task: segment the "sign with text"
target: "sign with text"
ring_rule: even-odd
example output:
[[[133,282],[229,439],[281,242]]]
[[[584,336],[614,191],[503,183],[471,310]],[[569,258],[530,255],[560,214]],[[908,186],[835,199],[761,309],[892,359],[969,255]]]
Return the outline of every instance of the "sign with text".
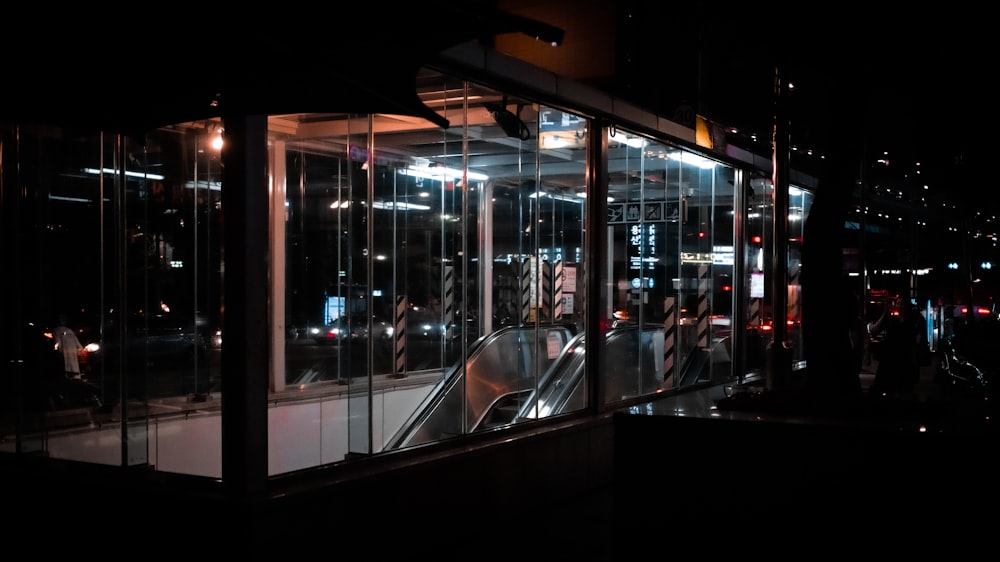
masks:
[[[628,226],[629,232],[628,243],[629,269],[639,271],[652,271],[658,259],[658,237],[659,225],[655,223],[648,223],[644,224],[636,224]]]

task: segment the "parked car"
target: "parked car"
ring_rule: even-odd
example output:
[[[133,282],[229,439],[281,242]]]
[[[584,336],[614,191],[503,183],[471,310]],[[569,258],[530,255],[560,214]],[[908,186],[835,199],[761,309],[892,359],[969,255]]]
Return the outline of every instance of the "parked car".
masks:
[[[208,329],[201,327],[185,316],[164,314],[129,315],[124,331],[116,317],[106,318],[100,345],[87,354],[85,379],[100,388],[102,401],[106,407],[118,403],[122,391],[131,399],[144,399],[191,395],[201,395],[218,390],[220,382],[218,374],[210,368],[210,349],[216,356],[220,350],[210,348],[211,337]],[[122,386],[120,376],[123,371],[128,373],[127,386]]]
[[[441,312],[433,310],[427,307],[414,307],[407,309],[406,318],[407,336],[415,339],[441,341],[451,341],[459,339],[464,333],[470,343],[479,337],[478,318],[471,314],[467,315],[464,328],[461,324],[461,316],[457,314],[450,322],[445,322]]]
[[[363,317],[352,319],[342,316],[333,320],[329,325],[311,328],[309,336],[316,342],[322,344],[340,345],[348,341],[361,341],[368,338],[368,326]],[[391,340],[393,333],[393,328],[391,324],[373,315],[372,320],[372,331],[376,341],[387,342]]]

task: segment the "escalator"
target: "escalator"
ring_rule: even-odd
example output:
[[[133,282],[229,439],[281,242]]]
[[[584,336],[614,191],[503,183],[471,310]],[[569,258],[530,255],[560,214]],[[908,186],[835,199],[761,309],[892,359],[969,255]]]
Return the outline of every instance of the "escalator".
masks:
[[[510,326],[482,337],[471,345],[467,359],[452,366],[385,446],[386,450],[426,443],[468,433],[476,429],[489,413],[503,410],[497,407],[505,397],[522,396],[534,388],[534,373],[546,371],[575,334],[575,326],[571,324],[556,323],[524,326]]]
[[[583,333],[575,334],[571,326],[550,325],[537,327],[509,327],[483,337],[472,345],[468,361],[456,363],[437,384],[393,438],[385,445],[387,450],[430,442],[454,436],[506,426],[519,421],[557,415],[582,409],[587,406],[587,386],[585,366],[585,339]],[[625,325],[608,331],[606,343],[607,360],[603,372],[604,404],[664,391],[664,332],[662,326]],[[691,355],[691,365],[681,365],[682,372],[703,370],[699,355]],[[536,381],[532,376],[536,372],[544,373]]]
[[[610,330],[607,335],[607,361],[603,376],[607,392],[605,402],[609,403],[623,399],[657,392],[663,388],[663,331],[661,326],[646,327],[641,330],[635,324]],[[587,404],[587,386],[584,366],[585,346],[584,334],[578,334],[568,345],[540,380],[537,389],[526,397],[517,414],[511,421],[539,418],[565,413],[584,408]]]

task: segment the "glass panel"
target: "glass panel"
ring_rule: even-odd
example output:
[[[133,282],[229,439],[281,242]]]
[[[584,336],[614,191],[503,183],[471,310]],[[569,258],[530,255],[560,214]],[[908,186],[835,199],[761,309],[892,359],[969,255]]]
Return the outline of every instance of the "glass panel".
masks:
[[[386,317],[373,297],[384,293],[385,277],[375,277],[375,261],[379,255],[384,259],[382,237],[376,242],[375,233],[387,230],[376,227],[375,201],[379,198],[374,188],[375,177],[384,178],[375,154],[371,149],[370,132],[371,126],[369,117],[347,119],[345,163],[342,169],[348,176],[346,188],[351,204],[351,225],[339,235],[345,242],[348,250],[339,256],[339,260],[334,295],[346,303],[345,310],[337,319],[331,320],[331,324],[340,328],[340,341],[338,350],[348,376],[349,399],[347,403],[348,453],[363,455],[372,453],[372,395],[373,385],[370,348],[375,343],[370,333],[372,316]]]
[[[5,364],[15,366],[10,387],[3,389],[4,443],[15,444],[21,452],[46,451],[55,458],[78,458],[82,440],[91,439],[78,431],[101,411],[101,389],[94,385],[97,351],[101,343],[99,319],[101,287],[102,228],[101,137],[97,132],[62,131],[56,128],[10,126],[3,137],[3,223],[5,246],[13,252],[13,290],[4,306],[5,334],[17,334],[17,340],[5,338],[4,348],[13,343],[16,360]],[[121,456],[116,450],[98,459],[79,459],[115,463]]]
[[[710,381],[717,383],[724,381],[734,375],[732,354],[734,350],[732,330],[735,306],[735,245],[737,241],[735,236],[736,184],[736,171],[730,167],[715,163],[714,167],[704,172],[704,179],[713,183],[712,210],[713,218],[712,227],[711,266],[709,311]]]
[[[221,124],[198,122],[150,132],[141,144],[127,145],[120,155],[125,183],[116,185],[117,233],[109,239],[121,261],[117,267],[121,290],[107,289],[104,324],[106,361],[100,381],[106,397],[118,390],[114,405],[126,424],[127,464],[151,464],[162,470],[188,471],[190,454],[199,454],[215,460],[205,472],[211,476],[220,469],[220,451],[212,447],[211,453],[177,445],[182,436],[198,434],[204,443],[206,432],[221,435],[221,424],[196,428],[175,418],[179,410],[189,420],[195,412],[218,411],[219,373],[221,289],[220,177],[219,146],[211,143],[220,138]]]
[[[520,372],[502,395],[494,397],[481,430],[526,418],[564,413],[587,406],[582,345],[575,349],[570,344],[571,338],[582,331],[585,321],[584,245],[587,121],[580,116],[551,107],[535,106],[503,97],[489,115],[500,127],[509,142],[515,142],[520,151],[516,167],[489,167],[493,205],[491,246],[493,316],[498,325],[518,326],[520,342],[515,355]],[[510,124],[515,116],[522,124],[515,130]],[[498,147],[493,158],[503,158]],[[555,393],[556,387],[573,392]],[[562,358],[573,353],[573,361]]]
[[[188,462],[171,463],[174,452],[217,460],[207,471],[217,475],[220,455],[217,445],[208,452],[174,445],[185,433],[176,420],[213,407],[218,389],[217,351],[221,341],[211,333],[219,318],[221,259],[218,228],[219,163],[206,144],[209,137],[205,122],[150,132],[144,139],[66,131],[22,129],[22,151],[17,155],[28,197],[18,201],[27,211],[19,230],[38,233],[28,242],[31,252],[17,269],[28,295],[17,314],[21,324],[28,329],[22,349],[27,358],[25,376],[45,384],[31,391],[39,417],[21,417],[27,435],[37,428],[45,433],[44,446],[51,457],[112,464],[151,464],[164,471]],[[158,431],[169,424],[171,431]]]
[[[746,259],[745,268],[746,276],[742,284],[744,302],[748,303],[745,323],[746,329],[746,342],[744,356],[744,369],[746,373],[763,372],[766,367],[766,352],[773,336],[773,321],[771,310],[770,264],[772,263],[773,203],[772,183],[770,179],[762,176],[754,176],[750,179],[746,202],[745,217]]]
[[[272,472],[298,469],[324,462],[342,461],[349,453],[370,454],[371,375],[368,368],[370,360],[385,368],[388,311],[380,284],[369,285],[369,257],[372,198],[369,192],[369,119],[365,116],[331,114],[274,116],[269,119],[272,181],[285,195],[273,199],[272,216],[283,217],[283,222],[272,220],[285,244],[274,244],[272,302],[283,305],[273,311],[285,320],[273,322],[282,328],[271,331],[284,360],[272,364],[272,397],[276,407],[268,433],[272,451],[279,451],[287,442],[303,443],[309,435],[318,440],[288,460],[270,463]],[[311,427],[294,426],[295,432],[285,420],[309,419]],[[369,358],[369,341],[377,343],[377,361]]]
[[[272,463],[272,473],[439,439],[512,423],[542,375],[583,324],[585,286],[576,274],[583,255],[583,238],[586,126],[583,119],[427,71],[420,75],[419,86],[425,101],[453,122],[446,130],[422,119],[387,115],[371,116],[371,146],[367,139],[368,121],[339,114],[273,116],[270,120],[272,147],[285,158],[272,157],[277,186],[286,185],[285,201],[273,206],[285,215],[284,229],[284,373],[274,386],[273,405],[290,410],[272,417],[279,420],[319,402],[315,447],[323,452],[288,463]],[[278,450],[285,427],[275,423],[270,437],[272,450]],[[538,150],[540,129],[548,145]]]
[[[636,134],[612,129],[609,135],[608,150],[609,187],[608,208],[609,257],[612,261],[611,277],[614,281],[609,318],[613,318],[607,341],[608,361],[603,388],[605,404],[662,389],[665,376],[666,331],[667,310],[671,305],[671,286],[677,270],[677,185],[668,186],[666,147]]]
[[[732,292],[725,287],[730,287],[732,277],[733,219],[733,177],[732,170],[694,155],[685,154],[684,158],[688,160],[680,175],[686,186],[682,201],[681,274],[680,297],[683,326],[679,339],[684,351],[681,385],[707,381],[717,382],[730,376],[730,364],[727,358],[728,350],[724,341],[730,330],[721,319],[732,312]],[[726,364],[717,367],[720,361]]]
[[[727,379],[731,374],[731,317],[733,308],[734,170],[699,156],[620,130],[612,130],[609,139],[609,254],[614,282],[609,313],[613,320],[609,338],[609,372],[605,403],[700,381]]]
[[[791,354],[791,360],[795,362],[804,360],[801,300],[801,283],[800,276],[802,265],[802,246],[804,227],[813,199],[813,194],[795,186],[789,186],[788,238],[789,242],[788,250],[788,299],[787,303],[788,331],[787,336]]]
[[[771,179],[759,175],[751,177],[746,202],[746,245],[745,266],[746,276],[743,282],[742,296],[748,304],[746,319],[746,342],[744,360],[746,373],[761,372],[766,368],[766,357],[767,349],[773,338],[774,318],[771,280],[766,276],[774,269],[769,266],[773,261],[773,246],[771,241],[774,227],[774,188]],[[787,297],[785,316],[786,328],[786,340],[792,362],[804,361],[803,336],[801,325],[801,284],[799,276],[801,271],[802,242],[805,223],[814,197],[811,192],[790,185],[787,231],[788,240]]]

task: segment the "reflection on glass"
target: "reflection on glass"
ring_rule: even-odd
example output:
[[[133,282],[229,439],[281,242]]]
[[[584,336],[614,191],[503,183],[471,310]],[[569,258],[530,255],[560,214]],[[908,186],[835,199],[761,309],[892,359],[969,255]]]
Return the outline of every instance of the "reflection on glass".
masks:
[[[514,411],[546,368],[529,350],[542,346],[553,359],[561,346],[533,340],[536,325],[560,323],[574,330],[583,325],[585,288],[582,278],[584,208],[586,121],[579,117],[469,84],[471,105],[448,130],[420,120],[375,115],[369,121],[344,114],[273,116],[275,148],[282,150],[284,167],[274,171],[287,187],[285,204],[273,208],[284,216],[283,273],[284,328],[280,333],[285,357],[275,384],[277,398],[292,402],[321,395],[330,412],[338,411],[337,400],[348,400],[347,416],[325,426],[323,436],[343,436],[315,445],[337,458],[332,448],[349,441],[351,452],[369,454],[365,441],[385,442],[420,405],[395,403],[386,389],[417,387],[425,399],[453,375],[462,379],[463,392],[453,395],[466,411],[487,411],[495,400],[512,401]],[[516,343],[497,364],[508,368],[513,387],[477,407],[476,376],[466,376],[476,363],[478,341],[503,329],[513,332]],[[429,71],[419,80],[431,100],[436,89],[450,91],[463,85]],[[448,435],[472,432],[481,420],[463,421],[460,416],[447,421]],[[501,108],[518,120],[518,135],[511,137],[495,116]],[[492,416],[491,426],[509,424],[514,415]],[[573,142],[555,141],[560,134]]]
[[[671,388],[709,380],[721,380],[731,375],[731,317],[733,308],[734,228],[734,192],[733,169],[706,158],[623,130],[614,130],[609,137],[608,166],[610,174],[608,214],[612,245],[609,251],[614,289],[608,305],[614,324],[662,328],[664,337],[662,354],[653,360],[655,364],[641,369],[662,372],[662,388]],[[624,393],[614,391],[608,383],[604,401],[611,402],[646,392],[641,384]],[[638,346],[632,352],[632,362],[642,362],[645,354]]]
[[[183,124],[147,132],[144,139],[24,127],[23,140],[44,150],[19,152],[20,164],[38,191],[32,195],[36,210],[23,218],[38,235],[31,243],[33,259],[17,269],[27,290],[19,315],[26,340],[23,379],[39,383],[20,396],[31,415],[22,419],[25,432],[44,431],[46,452],[52,457],[111,464],[153,464],[162,471],[187,464],[175,461],[164,434],[178,439],[182,432],[151,433],[148,429],[154,419],[164,429],[178,412],[211,407],[219,396],[218,352],[222,339],[210,335],[220,326],[221,252],[218,222],[221,194],[219,155],[209,147],[208,127],[205,122]],[[218,449],[200,452],[219,461]]]

